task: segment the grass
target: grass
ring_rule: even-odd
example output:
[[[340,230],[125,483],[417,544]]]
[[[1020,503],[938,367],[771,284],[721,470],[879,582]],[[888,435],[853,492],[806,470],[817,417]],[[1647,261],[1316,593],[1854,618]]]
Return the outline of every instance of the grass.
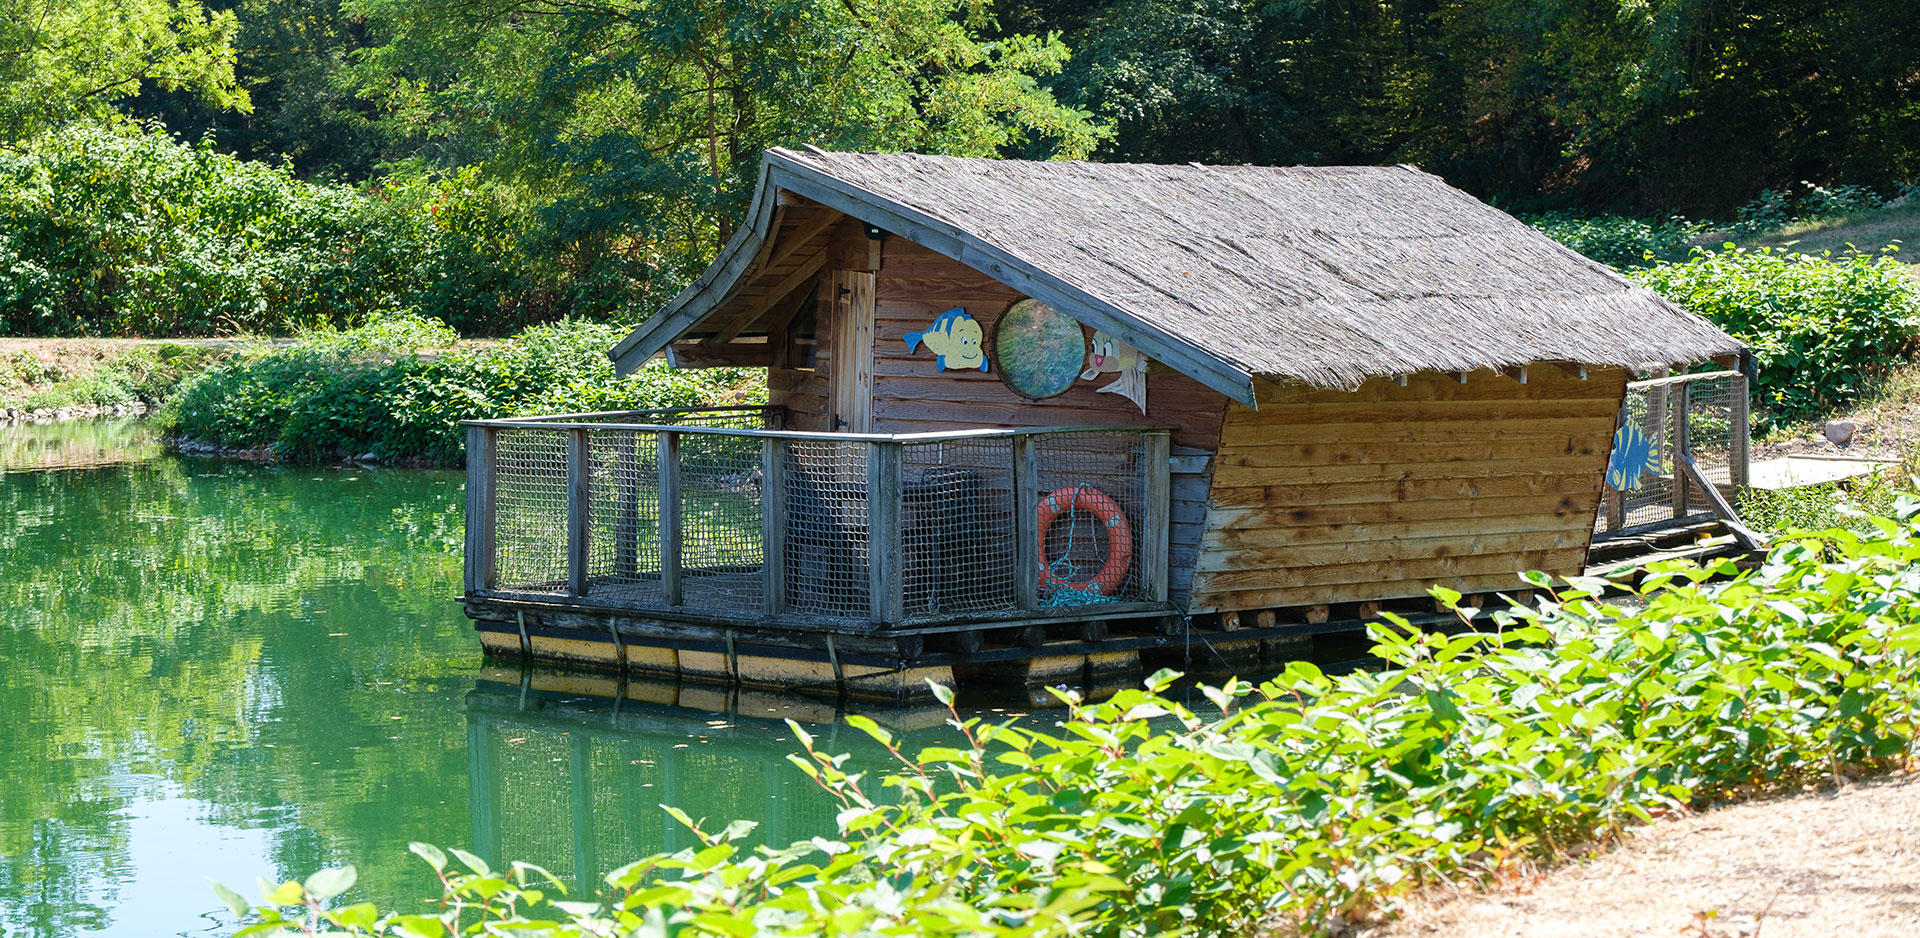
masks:
[[[1910,199],[1907,204],[1829,218],[1799,221],[1745,242],[1745,247],[1769,247],[1804,254],[1818,255],[1830,252],[1837,255],[1855,251],[1876,253],[1895,243],[1901,249],[1896,256],[1907,262],[1907,273],[1920,280],[1920,200]],[[1734,237],[1722,230],[1702,235],[1697,244],[1715,250]]]

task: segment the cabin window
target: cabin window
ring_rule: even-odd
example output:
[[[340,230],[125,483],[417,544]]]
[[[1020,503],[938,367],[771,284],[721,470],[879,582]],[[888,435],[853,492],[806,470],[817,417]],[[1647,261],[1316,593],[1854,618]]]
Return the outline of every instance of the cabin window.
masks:
[[[787,368],[812,371],[817,369],[818,329],[818,286],[816,285],[801,304],[786,333],[786,352]]]

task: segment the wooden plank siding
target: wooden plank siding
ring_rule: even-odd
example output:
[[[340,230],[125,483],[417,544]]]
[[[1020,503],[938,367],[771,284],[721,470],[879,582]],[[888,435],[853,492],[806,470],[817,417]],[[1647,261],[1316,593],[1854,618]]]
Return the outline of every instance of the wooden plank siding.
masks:
[[[1534,366],[1525,385],[1493,371],[1475,371],[1464,384],[1439,372],[1412,375],[1404,387],[1389,379],[1375,379],[1350,392],[1261,384],[1258,411],[1233,403],[1225,414],[1193,585],[1191,612],[1212,612],[1418,597],[1435,584],[1469,592],[1517,588],[1523,569],[1576,574],[1584,562],[1627,376],[1623,370],[1590,368],[1585,381],[1554,367]]]

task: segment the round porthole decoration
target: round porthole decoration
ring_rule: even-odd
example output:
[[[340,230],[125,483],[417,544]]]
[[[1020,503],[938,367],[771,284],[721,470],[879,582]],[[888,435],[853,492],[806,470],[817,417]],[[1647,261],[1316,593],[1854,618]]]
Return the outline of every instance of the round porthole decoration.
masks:
[[[1086,361],[1086,340],[1081,326],[1076,320],[1035,299],[1024,298],[1013,303],[998,320],[994,328],[993,345],[999,377],[1007,387],[1024,397],[1037,400],[1057,396],[1071,388],[1080,375]]]

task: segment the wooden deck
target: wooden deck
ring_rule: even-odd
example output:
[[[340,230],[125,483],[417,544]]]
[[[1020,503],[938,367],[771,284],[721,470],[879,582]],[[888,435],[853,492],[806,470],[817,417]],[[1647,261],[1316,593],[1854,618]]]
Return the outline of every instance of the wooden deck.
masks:
[[[615,413],[469,423],[466,603],[491,653],[630,668],[627,645],[670,650],[677,673],[743,679],[736,664],[716,670],[686,663],[685,644],[758,645],[820,657],[838,682],[848,680],[845,654],[874,656],[865,673],[899,674],[932,643],[951,654],[973,654],[995,645],[1025,649],[1031,659],[1050,632],[1097,641],[1123,622],[1148,635],[1164,634],[1179,612],[1168,598],[1169,429],[1164,427],[1111,426],[893,434],[844,434],[781,430],[775,408],[667,413]],[[1043,497],[1092,488],[1106,494],[1124,512],[1132,559],[1120,576],[1089,586],[1115,535],[1089,512],[1067,510],[1049,534],[1031,522]],[[1057,580],[1042,576],[1043,557],[1061,573]]]

